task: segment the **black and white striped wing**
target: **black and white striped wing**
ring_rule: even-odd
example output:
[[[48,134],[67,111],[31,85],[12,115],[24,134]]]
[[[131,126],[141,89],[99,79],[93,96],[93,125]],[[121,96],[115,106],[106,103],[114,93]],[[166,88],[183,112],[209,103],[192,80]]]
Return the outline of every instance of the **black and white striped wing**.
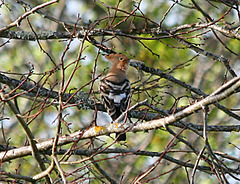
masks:
[[[130,96],[130,83],[128,79],[126,79],[122,82],[118,83],[110,81],[106,79],[102,79],[100,82],[100,94],[104,104],[107,110],[109,115],[111,116],[113,120],[116,120],[127,108],[129,102]]]

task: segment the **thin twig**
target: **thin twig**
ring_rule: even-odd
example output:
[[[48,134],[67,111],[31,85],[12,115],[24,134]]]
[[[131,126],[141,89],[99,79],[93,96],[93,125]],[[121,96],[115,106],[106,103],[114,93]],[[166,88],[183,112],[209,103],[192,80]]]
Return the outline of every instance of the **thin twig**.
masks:
[[[53,1],[49,1],[45,3],[39,5],[33,8],[29,11],[28,11],[22,15],[18,17],[15,21],[2,28],[0,28],[0,33],[6,30],[16,26],[20,26],[21,21],[38,10],[47,6],[55,3],[59,1],[57,0],[51,0]]]
[[[12,111],[15,115],[18,120],[22,126],[27,135],[29,142],[30,142],[31,150],[33,156],[36,160],[41,170],[44,171],[46,168],[43,162],[40,154],[38,149],[36,145],[35,139],[32,133],[27,124],[21,116],[20,113],[14,104],[10,101],[6,101],[6,102],[9,106]],[[47,176],[45,176],[47,183],[51,183],[50,180],[51,179]],[[3,101],[4,100],[4,96],[1,92],[2,96],[1,97]]]

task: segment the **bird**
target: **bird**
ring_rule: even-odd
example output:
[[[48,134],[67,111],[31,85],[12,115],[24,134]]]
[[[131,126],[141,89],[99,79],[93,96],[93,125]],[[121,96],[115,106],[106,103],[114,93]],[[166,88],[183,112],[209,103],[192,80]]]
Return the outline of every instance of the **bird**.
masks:
[[[130,88],[131,88],[129,80],[127,76],[126,72],[129,66],[130,60],[128,57],[123,54],[116,53],[118,54],[109,54],[105,55],[105,58],[109,60],[112,64],[112,66],[108,73],[100,79],[99,90],[100,88],[100,96],[106,109],[108,113],[114,122],[123,112],[125,112],[126,111],[130,100]],[[117,142],[118,141],[126,141],[126,133],[116,133]]]

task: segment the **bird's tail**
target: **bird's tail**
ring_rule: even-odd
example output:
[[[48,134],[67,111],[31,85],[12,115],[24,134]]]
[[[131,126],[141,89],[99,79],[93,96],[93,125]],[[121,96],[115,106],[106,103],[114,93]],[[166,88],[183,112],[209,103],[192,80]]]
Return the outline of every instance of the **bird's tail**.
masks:
[[[116,107],[115,111],[112,115],[111,117],[114,121],[122,114],[121,111],[119,107]],[[118,141],[126,141],[126,133],[116,133],[117,142]]]
[[[126,133],[116,133],[117,142],[118,141],[126,141]]]

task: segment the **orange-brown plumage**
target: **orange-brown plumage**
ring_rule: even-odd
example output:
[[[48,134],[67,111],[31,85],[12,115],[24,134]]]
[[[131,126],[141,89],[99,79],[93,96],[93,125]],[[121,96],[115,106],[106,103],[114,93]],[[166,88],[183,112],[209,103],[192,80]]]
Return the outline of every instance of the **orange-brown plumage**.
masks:
[[[101,81],[100,82],[100,91],[101,97],[109,115],[110,115],[114,122],[124,111],[126,111],[129,102],[130,92],[130,85],[126,72],[128,68],[130,60],[128,57],[122,54],[110,54],[105,56],[108,60],[112,62],[112,66],[106,76],[102,77]],[[118,137],[118,141],[125,141],[126,139],[126,134],[122,134]]]

